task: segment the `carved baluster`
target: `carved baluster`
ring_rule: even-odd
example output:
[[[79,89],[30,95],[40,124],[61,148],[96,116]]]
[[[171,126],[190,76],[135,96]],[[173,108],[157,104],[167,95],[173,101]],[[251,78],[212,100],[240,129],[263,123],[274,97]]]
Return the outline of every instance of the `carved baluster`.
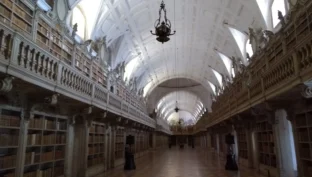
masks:
[[[66,68],[64,71],[64,84],[66,87],[67,83],[67,78],[68,70]]]
[[[0,53],[2,51],[3,45],[4,34],[4,30],[2,28],[0,31]]]
[[[43,72],[45,57],[45,55],[42,55],[39,60],[38,69],[38,70],[41,75],[45,74]]]
[[[57,80],[58,76],[59,65],[58,62],[57,62],[53,60],[50,61],[53,63],[52,67],[51,71],[52,69],[52,77],[51,80],[52,78],[55,82]]]
[[[62,67],[61,72],[61,84],[64,84],[65,71],[64,67]]]
[[[31,60],[30,69],[31,71],[35,70],[36,74],[38,72],[37,68],[38,70],[38,63],[40,56],[41,53],[39,52],[37,52],[35,56],[35,58],[33,58],[32,62]]]
[[[311,44],[307,44],[307,50],[309,63],[312,64],[312,45]]]
[[[73,83],[74,73],[72,72],[70,76],[70,85],[69,85],[72,89],[73,87]]]
[[[49,57],[48,57],[44,59],[43,64],[43,71],[42,71],[44,76],[47,77],[48,77],[48,71],[47,71],[49,63]]]
[[[29,45],[28,45],[25,47],[24,48],[21,59],[19,62],[19,65],[23,65],[24,63],[24,68],[26,66],[25,63],[26,60],[27,62],[27,58],[30,56]]]
[[[52,63],[51,68],[51,79],[56,80],[57,77],[58,63],[53,60],[51,60],[51,65]]]
[[[79,78],[80,77],[76,76],[76,82],[75,89],[78,90],[79,86]]]
[[[24,68],[27,68],[28,64],[28,63],[34,55],[35,50],[33,49],[30,50],[30,46],[28,45],[27,44],[26,49],[28,52],[29,50],[31,51],[26,53],[28,54],[25,56],[23,63],[24,61]]]
[[[70,83],[70,79],[71,71],[68,70],[67,72],[66,79],[66,84],[68,87]]]
[[[21,65],[22,58],[24,57],[24,44],[22,41],[19,46],[18,59],[17,57],[18,61],[18,65]]]
[[[12,35],[10,34],[6,36],[5,39],[5,48],[4,53],[5,59],[7,59],[11,56],[12,46],[12,42],[13,38],[12,40]]]

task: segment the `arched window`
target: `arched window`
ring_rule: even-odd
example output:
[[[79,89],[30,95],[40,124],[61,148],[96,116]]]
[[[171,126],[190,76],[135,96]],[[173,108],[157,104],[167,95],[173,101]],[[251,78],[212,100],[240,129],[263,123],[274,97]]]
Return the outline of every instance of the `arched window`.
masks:
[[[231,71],[232,78],[236,77],[235,76],[235,71],[234,66],[232,66]]]
[[[86,18],[79,6],[78,6],[73,9],[72,20],[71,22],[72,26],[77,23],[78,25],[77,33],[76,34],[83,39],[87,38],[86,37]]]
[[[272,15],[273,27],[275,27],[279,24],[280,20],[278,18],[278,11],[282,11],[281,12],[283,15],[284,17],[286,14],[286,5],[285,0],[274,0],[272,4],[271,11],[272,11]]]
[[[249,55],[249,57],[252,57],[254,53],[252,47],[252,45],[250,43],[250,39],[248,39],[246,45],[246,51]],[[247,59],[248,61],[248,58]]]

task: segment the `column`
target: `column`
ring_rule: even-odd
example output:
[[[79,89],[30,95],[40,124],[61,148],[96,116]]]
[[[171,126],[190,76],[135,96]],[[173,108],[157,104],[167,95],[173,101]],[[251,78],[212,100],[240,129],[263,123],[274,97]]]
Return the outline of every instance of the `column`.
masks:
[[[88,122],[84,116],[78,115],[74,117],[73,124],[73,136],[70,137],[73,139],[69,140],[73,142],[73,146],[71,147],[72,155],[70,159],[72,162],[72,168],[71,172],[72,176],[80,177],[84,177],[86,176],[87,168],[88,145],[89,129]]]
[[[287,119],[287,114],[285,110],[278,110],[276,111],[275,112],[276,132],[276,140],[278,145],[279,158],[280,176],[287,177],[295,177],[296,175],[297,168],[296,167],[297,165],[295,151],[294,146],[294,142],[292,132],[292,128],[290,127],[290,123]]]
[[[152,134],[152,144],[153,144],[152,148],[155,149],[156,149],[156,134],[155,130]]]

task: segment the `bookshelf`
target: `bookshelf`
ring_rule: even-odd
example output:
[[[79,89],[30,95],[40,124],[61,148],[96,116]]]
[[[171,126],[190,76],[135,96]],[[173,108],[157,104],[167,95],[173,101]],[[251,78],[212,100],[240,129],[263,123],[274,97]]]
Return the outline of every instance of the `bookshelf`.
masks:
[[[115,149],[115,159],[122,159],[124,156],[125,143],[124,130],[123,128],[117,128],[116,132]]]
[[[20,0],[1,0],[0,3],[0,21],[7,25],[11,26],[15,29],[30,37],[32,32],[33,15],[33,11],[28,7]]]
[[[242,128],[238,128],[237,131],[237,139],[238,143],[239,157],[241,158],[248,159],[248,149],[247,140],[246,131]]]
[[[76,47],[75,62],[75,67],[84,74],[88,77],[90,76],[91,72],[91,65],[92,61],[81,49],[77,48]]]
[[[296,132],[297,138],[297,143],[300,163],[303,170],[303,176],[309,176],[312,172],[312,111],[308,112],[306,112],[298,114],[296,114],[295,123]]]
[[[74,45],[72,41],[68,39],[63,35],[62,35],[60,27],[58,26],[53,27],[53,26],[49,24],[46,20],[40,17],[38,20],[36,42],[39,46],[47,50],[53,55],[59,59],[60,59],[70,65],[71,65],[72,61],[72,54],[74,50]]]
[[[266,165],[269,166],[276,168],[277,167],[277,163],[276,150],[274,140],[274,136],[272,124],[270,124],[265,116],[261,116],[257,118],[256,127],[257,125],[257,144],[259,153],[257,154],[260,156],[258,156],[260,164]]]
[[[92,124],[89,131],[88,146],[88,162],[87,164],[88,168],[94,166],[101,164],[104,164],[105,160],[104,156],[105,150],[104,152],[105,146],[105,128],[104,124],[97,122],[92,122]]]
[[[17,157],[18,150],[19,144],[20,130],[21,120],[20,116],[21,114],[21,110],[12,108],[0,108],[0,176],[7,177],[13,177],[15,173],[16,167],[18,162]]]
[[[65,158],[67,129],[68,123],[66,118],[58,116],[44,115],[40,113],[33,113],[33,117],[29,121],[27,133],[27,142],[25,154],[24,171],[24,177],[49,176],[58,177],[64,175],[64,164]]]
[[[92,65],[92,77],[93,81],[94,81],[106,88],[107,88],[107,73],[104,69],[103,66],[102,66],[97,62],[93,62]]]

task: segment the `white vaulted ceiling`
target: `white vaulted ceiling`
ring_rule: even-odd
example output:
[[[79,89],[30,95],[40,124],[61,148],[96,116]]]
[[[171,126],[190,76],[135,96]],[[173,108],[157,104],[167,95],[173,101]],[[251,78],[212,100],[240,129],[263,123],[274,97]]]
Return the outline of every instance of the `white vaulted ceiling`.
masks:
[[[169,97],[170,94],[175,95],[176,90],[170,89],[162,92],[167,94],[152,94],[159,84],[171,79],[180,78],[186,78],[195,82],[199,83],[201,88],[196,91],[189,90],[181,93],[181,107],[185,107],[190,114],[194,114],[194,107],[198,104],[203,104],[203,107],[209,110],[212,102],[209,94],[214,92],[211,87],[210,83],[218,87],[219,83],[213,70],[224,75],[228,75],[228,69],[214,48],[228,56],[235,56],[242,57],[242,54],[228,28],[223,22],[233,25],[233,28],[243,31],[248,31],[248,27],[252,27],[256,28],[266,26],[259,10],[256,0],[164,0],[167,12],[167,18],[172,22],[172,30],[177,30],[176,35],[172,36],[169,42],[162,44],[155,40],[155,36],[151,35],[150,30],[154,30],[154,23],[158,16],[161,0],[102,0],[93,11],[98,13],[96,22],[89,30],[91,39],[95,39],[101,37],[106,36],[108,46],[112,52],[112,68],[121,62],[126,61],[126,76],[128,81],[134,77],[138,77],[138,88],[144,88],[144,94],[147,100],[153,100],[149,107],[156,108],[159,100],[166,99],[168,106],[176,101],[176,97]],[[73,0],[68,0],[73,9],[80,2]],[[81,0],[90,3],[89,0]]]

